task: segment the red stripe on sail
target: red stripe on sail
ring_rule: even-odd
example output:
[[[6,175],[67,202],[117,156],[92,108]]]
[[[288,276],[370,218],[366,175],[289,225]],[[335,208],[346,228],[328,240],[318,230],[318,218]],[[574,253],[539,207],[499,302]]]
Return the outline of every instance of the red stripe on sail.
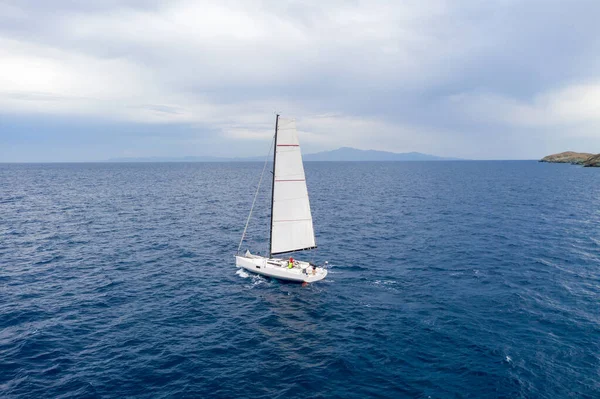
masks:
[[[278,144],[277,147],[299,147],[299,145],[297,144]]]

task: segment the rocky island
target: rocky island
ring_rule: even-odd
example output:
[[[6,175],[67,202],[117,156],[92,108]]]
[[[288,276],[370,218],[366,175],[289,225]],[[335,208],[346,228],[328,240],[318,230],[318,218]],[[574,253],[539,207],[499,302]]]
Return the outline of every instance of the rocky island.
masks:
[[[541,159],[539,162],[558,163],[567,163],[579,165],[583,165],[585,167],[600,167],[600,154],[582,153],[569,151],[560,153],[549,155]]]
[[[583,162],[583,166],[586,167],[600,167],[600,154],[598,154],[592,156]]]

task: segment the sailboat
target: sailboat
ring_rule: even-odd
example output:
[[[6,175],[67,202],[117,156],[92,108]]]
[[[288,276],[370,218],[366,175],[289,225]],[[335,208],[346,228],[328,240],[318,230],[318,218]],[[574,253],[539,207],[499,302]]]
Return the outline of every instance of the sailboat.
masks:
[[[301,153],[294,119],[281,118],[277,114],[275,124],[273,160],[269,249],[268,257],[252,254],[248,249],[244,254],[240,254],[240,249],[252,214],[252,210],[258,194],[266,166],[263,170],[236,256],[236,266],[257,274],[291,282],[310,283],[324,279],[327,275],[326,264],[320,267],[307,261],[301,261],[288,256],[282,257],[277,256],[313,249],[317,247],[314,233],[313,222]]]

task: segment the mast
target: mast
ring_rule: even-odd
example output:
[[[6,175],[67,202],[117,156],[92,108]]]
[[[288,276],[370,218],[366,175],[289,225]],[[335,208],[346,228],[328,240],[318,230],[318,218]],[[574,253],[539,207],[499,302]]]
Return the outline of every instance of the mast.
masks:
[[[275,167],[277,148],[277,138],[278,124],[279,114],[276,114],[276,121],[274,141],[273,156],[272,184],[271,207],[270,227],[269,250],[269,258],[271,258],[272,252],[272,244],[273,222],[273,205],[275,185]]]

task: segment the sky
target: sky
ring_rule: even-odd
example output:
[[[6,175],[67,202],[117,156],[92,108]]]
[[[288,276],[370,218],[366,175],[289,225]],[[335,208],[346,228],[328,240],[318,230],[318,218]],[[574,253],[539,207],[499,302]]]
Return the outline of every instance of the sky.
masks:
[[[0,162],[94,161],[120,157],[254,156],[268,153],[276,113],[296,118],[303,153],[350,147],[401,152],[416,151],[434,155],[478,159],[538,159],[548,154],[569,150],[600,153],[600,2],[596,0],[459,0],[349,1],[109,0],[0,0]]]

